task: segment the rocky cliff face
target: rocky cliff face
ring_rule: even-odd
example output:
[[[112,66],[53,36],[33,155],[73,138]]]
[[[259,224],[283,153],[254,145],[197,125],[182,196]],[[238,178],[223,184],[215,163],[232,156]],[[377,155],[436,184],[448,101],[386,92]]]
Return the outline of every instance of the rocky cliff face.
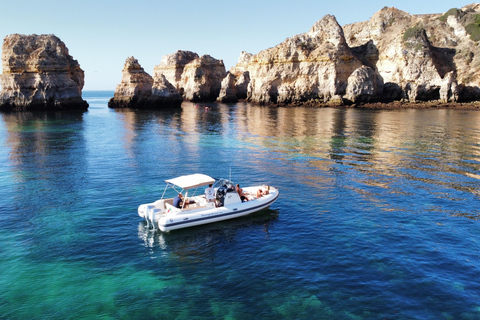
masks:
[[[235,102],[241,99],[246,99],[248,95],[248,86],[250,82],[250,75],[247,69],[249,63],[253,56],[253,54],[243,51],[242,52],[235,67],[231,68],[226,77],[222,82],[221,90],[219,96],[218,101],[223,102]]]
[[[149,108],[179,107],[183,100],[181,96],[171,83],[162,75],[154,79],[142,68],[137,59],[133,57],[127,58],[122,71],[122,81],[116,88],[114,96],[107,105],[111,108],[138,108],[136,109]]]
[[[241,75],[249,77],[247,95],[248,100],[259,103],[293,104],[310,101],[322,104],[327,104],[401,100],[413,102],[435,100],[446,102],[480,100],[480,4],[473,4],[460,9],[453,9],[444,14],[412,15],[394,8],[384,8],[375,14],[370,21],[356,23],[340,27],[333,16],[328,15],[319,21],[306,33],[295,36],[276,46],[254,55],[242,54],[238,63],[229,73],[237,79]],[[235,88],[235,82],[230,79],[225,82],[221,97],[226,96]]]
[[[77,61],[71,57],[64,43],[57,37],[53,35],[27,35],[13,34],[5,37],[2,48],[2,61],[3,73],[0,77],[2,90],[0,94],[0,110],[28,110],[51,109],[75,109],[86,110],[89,104],[81,98],[81,93],[84,83],[84,73]]]
[[[437,46],[430,40],[433,35],[443,38],[440,42],[444,45],[451,41],[450,27],[439,19],[441,15],[428,15],[414,16],[394,8],[384,8],[375,14],[370,21],[344,26],[346,38],[356,54],[365,64],[370,66],[385,84],[386,92],[381,92],[377,99],[384,101],[397,100],[403,98],[413,102],[420,100],[439,100],[444,77],[451,71],[454,76],[455,70],[452,59],[453,49]],[[453,98],[452,94],[443,96],[445,102]]]
[[[262,104],[267,103],[276,103],[287,104],[317,99],[322,102],[332,101],[345,94],[348,77],[357,69],[362,67],[362,63],[352,52],[346,43],[342,29],[333,16],[327,15],[313,26],[309,32],[288,39],[275,47],[263,51],[253,56],[243,68],[248,71],[250,79],[248,90],[248,99]]]
[[[156,78],[160,77],[162,74],[183,96],[184,90],[184,85],[182,82],[182,75],[184,71],[186,65],[198,58],[199,58],[198,54],[190,51],[185,51],[179,50],[172,54],[166,55],[162,57],[160,64],[154,67],[153,77]]]
[[[236,66],[225,72],[223,62],[207,55],[200,57],[194,52],[180,51],[164,57],[154,70],[153,81],[164,79],[172,84],[185,99],[193,101],[208,101],[233,102],[244,99],[261,104],[284,104],[337,105],[367,102],[418,101],[460,102],[480,100],[480,4],[473,4],[459,9],[453,9],[443,14],[413,15],[397,9],[385,7],[373,15],[371,20],[347,25],[342,28],[333,16],[327,15],[313,25],[308,32],[291,37],[275,47],[253,54],[242,52]]]
[[[195,53],[187,51],[177,51],[176,53],[169,55],[163,57],[161,63],[154,68],[154,80],[162,75],[177,88],[178,91],[182,94],[184,99],[197,102],[206,101],[215,101],[219,95],[222,81],[226,76],[225,67],[222,60],[218,60],[208,55],[200,57]]]

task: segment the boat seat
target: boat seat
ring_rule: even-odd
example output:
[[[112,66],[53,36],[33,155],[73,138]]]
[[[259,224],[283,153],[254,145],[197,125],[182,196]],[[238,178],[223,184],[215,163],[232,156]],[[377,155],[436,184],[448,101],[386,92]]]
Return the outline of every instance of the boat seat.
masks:
[[[166,201],[165,202],[165,207],[167,212],[170,210],[175,210],[178,208],[176,208],[171,204]]]

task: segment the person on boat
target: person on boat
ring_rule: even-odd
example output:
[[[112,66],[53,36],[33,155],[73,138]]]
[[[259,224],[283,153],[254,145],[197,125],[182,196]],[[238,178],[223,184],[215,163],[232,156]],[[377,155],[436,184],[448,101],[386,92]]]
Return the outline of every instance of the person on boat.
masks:
[[[243,192],[243,188],[242,190],[239,186],[239,184],[236,184],[236,190],[238,194],[239,195],[242,202],[247,201],[248,201],[248,200]]]
[[[208,202],[214,202],[215,196],[215,191],[212,185],[213,184],[209,184],[208,188],[205,189],[205,193],[207,201]]]
[[[268,195],[269,193],[269,191],[270,187],[268,186],[266,186],[266,190],[264,192],[262,189],[258,189],[257,192],[257,198],[262,197],[260,196]]]
[[[182,208],[183,202],[183,196],[180,192],[178,195],[174,197],[173,202],[173,206],[177,208]]]

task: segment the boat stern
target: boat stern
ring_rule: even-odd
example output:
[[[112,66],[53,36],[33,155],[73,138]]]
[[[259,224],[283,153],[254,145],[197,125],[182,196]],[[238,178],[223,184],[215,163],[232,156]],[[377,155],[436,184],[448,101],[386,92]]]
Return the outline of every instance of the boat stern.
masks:
[[[148,211],[149,209],[153,209],[155,206],[152,204],[143,204],[138,207],[138,213],[140,217],[145,218],[147,217]]]

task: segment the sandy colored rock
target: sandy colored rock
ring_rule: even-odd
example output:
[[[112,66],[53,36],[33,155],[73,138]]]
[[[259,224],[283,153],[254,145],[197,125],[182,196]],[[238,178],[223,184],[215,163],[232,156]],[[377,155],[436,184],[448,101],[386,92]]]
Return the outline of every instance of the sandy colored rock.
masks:
[[[368,52],[377,51],[377,56],[370,60],[372,69],[381,77],[385,86],[380,101],[391,101],[391,97],[406,99],[411,102],[440,100],[446,102],[461,100],[476,100],[475,91],[469,96],[462,88],[466,86],[478,87],[480,83],[477,75],[480,68],[480,64],[473,61],[468,62],[469,57],[475,55],[479,49],[464,28],[479,7],[475,5],[462,8],[458,10],[460,16],[439,14],[413,15],[395,8],[384,8],[374,14],[369,21],[355,23],[344,26],[346,40],[352,49],[363,62],[369,60],[365,51],[357,49],[369,44],[372,49]]]
[[[177,89],[184,99],[197,102],[215,101],[219,96],[222,81],[227,74],[222,60],[218,60],[208,55],[200,57],[196,53],[188,51],[180,51],[179,49],[176,53],[164,56],[159,65],[155,66],[153,79],[158,79],[162,74]]]
[[[88,107],[88,103],[82,99],[81,94],[84,84],[84,73],[77,61],[73,59],[64,43],[57,37],[53,35],[27,35],[13,34],[5,37],[2,48],[2,63],[3,73],[0,77],[0,81],[2,89],[0,93],[0,110],[68,110],[72,109],[85,111]]]
[[[348,78],[354,71],[362,66],[362,62],[356,58],[346,43],[342,29],[333,16],[328,15],[319,21],[306,33],[295,36],[272,48],[260,52],[249,59],[245,68],[249,73],[250,81],[248,87],[248,100],[262,104],[273,103],[289,104],[300,101],[315,100],[326,102],[337,96],[344,96]]]
[[[138,61],[133,57],[127,58],[122,71],[122,81],[116,88],[113,99],[112,97],[107,105],[111,108],[138,108],[136,109],[153,108],[179,107],[183,99],[176,89],[168,81],[163,75],[154,80],[141,66]]]
[[[386,7],[375,13],[369,21],[359,22],[340,27],[334,16],[328,15],[316,22],[308,32],[288,38],[281,44],[253,55],[243,52],[236,66],[229,71],[238,79],[243,71],[247,76],[247,99],[253,103],[295,105],[315,100],[318,104],[339,105],[342,101],[348,103],[406,101],[412,102],[437,101],[445,103],[480,100],[480,39],[475,39],[468,30],[480,29],[475,19],[480,12],[480,4],[472,4],[459,9],[453,9],[441,14],[412,15],[401,10]],[[240,91],[236,86],[237,98]]]
[[[184,71],[186,65],[196,59],[199,58],[198,54],[190,51],[185,51],[179,50],[172,54],[167,55],[163,56],[160,63],[154,67],[153,78],[157,78],[161,75],[165,76],[166,80],[170,82],[182,95],[184,91],[184,84],[182,81],[182,75]]]
[[[239,101],[238,100],[237,95],[236,85],[235,85],[237,80],[235,76],[231,73],[227,71],[227,76],[223,79],[221,84],[221,88],[218,99],[216,99],[220,102],[226,103],[230,102],[230,103]]]

